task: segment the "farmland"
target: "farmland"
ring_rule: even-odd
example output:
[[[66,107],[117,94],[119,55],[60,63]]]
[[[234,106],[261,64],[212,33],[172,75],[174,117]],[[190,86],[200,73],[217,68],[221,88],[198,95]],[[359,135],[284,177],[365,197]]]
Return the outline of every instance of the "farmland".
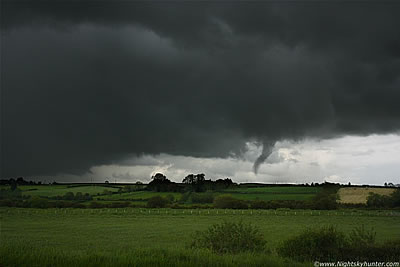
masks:
[[[124,186],[88,185],[23,185],[18,187],[22,192],[23,195],[43,197],[50,197],[61,196],[69,192],[76,194],[77,192],[88,193],[93,196],[95,200],[99,199],[107,201],[141,201],[142,203],[154,196],[164,196],[171,195],[178,201],[181,197],[183,193],[145,191],[125,192],[114,194],[103,195],[104,190],[112,192],[116,192]],[[216,196],[224,194],[229,194],[238,199],[247,200],[262,200],[266,201],[273,200],[308,200],[321,190],[317,187],[285,186],[275,186],[273,187],[253,187],[255,188],[240,187],[233,189],[221,190],[213,193]]]
[[[1,185],[4,207],[0,207],[1,225],[0,266],[127,266],[239,266],[243,265],[260,266],[309,266],[311,262],[301,263],[286,258],[277,252],[282,243],[308,229],[316,229],[326,226],[333,226],[344,233],[349,233],[361,225],[376,232],[376,240],[380,245],[389,240],[400,239],[400,213],[399,209],[371,208],[365,206],[356,210],[353,206],[338,205],[331,206],[332,202],[337,204],[334,197],[338,189],[353,189],[333,185],[319,186],[278,185],[262,186],[235,185],[196,193],[189,184],[180,192],[161,192],[146,190],[143,185],[93,184],[57,184],[55,185],[18,185],[14,192],[9,185]],[[267,242],[267,248],[261,252],[242,252],[238,254],[219,254],[203,248],[192,249],[190,245],[198,231],[204,231],[217,222],[241,222],[255,225]],[[158,198],[163,201],[159,206],[151,208],[150,201]],[[228,204],[233,206],[221,208],[220,204]]]
[[[339,200],[340,203],[362,204],[365,204],[370,193],[373,193],[381,195],[385,195],[387,196],[391,194],[396,190],[392,188],[368,188],[352,187],[348,187],[346,188],[340,188],[338,192]]]
[[[105,189],[116,192],[119,188],[107,187],[99,185],[24,185],[19,187],[23,195],[36,196],[50,197],[59,196],[66,194],[67,192],[71,192],[75,193],[79,192],[84,193],[88,193],[91,195],[95,195],[99,193],[103,193]]]
[[[373,227],[377,233],[378,242],[400,237],[400,217],[398,212],[390,211],[316,211],[306,210],[302,211],[280,210],[211,210],[135,209],[131,208],[121,209],[38,209],[0,208],[1,222],[1,262],[17,266],[28,266],[42,265],[47,262],[63,266],[70,265],[115,265],[140,264],[157,266],[166,264],[177,265],[218,265],[223,266],[247,264],[263,265],[267,262],[274,266],[285,265],[285,260],[274,254],[274,249],[284,240],[297,234],[308,227],[317,227],[325,225],[333,225],[347,233],[356,226],[362,224],[369,228]],[[249,222],[259,227],[266,239],[268,248],[272,250],[271,254],[261,254],[254,257],[248,254],[242,255],[216,255],[206,251],[193,251],[187,247],[197,230],[203,230],[213,223],[221,222],[224,220]]]

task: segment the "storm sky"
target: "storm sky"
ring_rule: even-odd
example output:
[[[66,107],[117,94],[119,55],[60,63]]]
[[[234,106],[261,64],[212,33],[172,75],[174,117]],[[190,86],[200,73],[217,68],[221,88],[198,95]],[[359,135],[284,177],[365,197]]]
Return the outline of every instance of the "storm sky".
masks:
[[[400,183],[400,4],[395,2],[343,1],[234,2],[230,1],[208,2],[160,1],[156,2],[120,1],[1,1],[1,178],[18,177],[50,177],[64,181],[86,181],[91,177],[129,182],[146,181],[154,171],[162,171],[178,182],[189,172],[206,172],[206,178],[233,177],[235,181],[280,182],[305,182],[328,179],[336,181],[381,184],[388,179]]]

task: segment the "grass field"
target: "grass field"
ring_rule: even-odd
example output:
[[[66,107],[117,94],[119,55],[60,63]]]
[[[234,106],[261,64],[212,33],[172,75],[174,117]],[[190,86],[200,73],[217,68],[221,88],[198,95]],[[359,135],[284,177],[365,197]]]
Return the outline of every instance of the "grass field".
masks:
[[[130,192],[118,194],[106,195],[99,196],[94,198],[95,199],[102,199],[110,201],[123,200],[130,200],[137,201],[142,200],[144,201],[152,197],[157,196],[161,196],[166,197],[164,196],[172,195],[173,196],[175,200],[179,200],[182,194],[181,193],[167,192],[163,192],[143,191],[138,191],[134,192]]]
[[[326,225],[335,225],[338,229],[348,232],[356,226],[363,224],[368,228],[373,227],[377,233],[377,241],[379,242],[400,237],[400,215],[391,211],[325,211],[223,210],[188,210],[152,209],[43,209],[0,208],[1,226],[0,263],[6,266],[39,266],[54,265],[65,266],[69,265],[90,266],[108,265],[119,266],[124,265],[169,266],[237,266],[247,264],[253,266],[293,266],[293,263],[288,263],[274,253],[256,255],[246,254],[233,256],[229,255],[220,256],[207,251],[194,251],[187,248],[197,230],[203,230],[212,224],[225,220],[250,222],[260,228],[268,243],[268,247],[273,250],[284,240],[300,232],[308,227],[314,227]]]
[[[240,188],[225,190],[221,191],[212,193],[216,196],[223,194],[229,194],[233,197],[238,199],[247,200],[262,200],[266,201],[273,200],[307,200],[312,198],[315,194],[322,189],[315,187],[273,187],[251,188],[242,188],[238,187]],[[182,195],[181,193],[166,192],[138,191],[137,192],[133,192],[117,194],[95,197],[97,199],[101,199],[110,201],[117,200],[122,200],[145,201],[150,198],[157,195],[164,196],[170,195],[174,196],[174,200],[179,200]]]
[[[374,193],[382,195],[388,195],[392,194],[395,190],[396,189],[388,188],[377,188],[351,187],[348,187],[344,188],[340,188],[338,192],[339,200],[340,203],[361,204],[366,204],[367,200],[367,196],[368,197],[370,193]]]
[[[307,200],[311,198],[322,189],[315,187],[306,187],[294,186],[292,187],[278,186],[276,187],[264,187],[254,188],[238,187],[238,188],[214,192],[215,197],[222,194],[229,194],[238,199],[247,200],[263,200],[267,201],[272,200]],[[23,195],[47,197],[62,196],[69,192],[78,193],[76,192],[87,193],[93,196],[101,194],[106,190],[114,192],[118,192],[118,187],[112,187],[100,185],[23,185],[18,187],[22,192]],[[181,193],[144,191],[138,191],[136,192],[127,192],[119,194],[106,195],[102,195],[94,198],[98,200],[98,198],[109,201],[115,201],[119,200],[146,201],[150,198],[158,195],[162,196],[173,195],[175,200],[179,200],[182,195]],[[3,186],[0,188],[9,188],[9,186]]]
[[[75,194],[78,192],[84,193],[82,194],[88,193],[91,195],[95,195],[99,193],[103,193],[105,189],[113,192],[118,191],[118,188],[102,186],[103,185],[82,185],[78,186],[62,185],[21,185],[17,187],[22,191],[22,195],[38,196],[49,197],[60,196],[64,195],[68,192],[72,192]],[[8,187],[2,186],[5,188],[10,188]]]
[[[240,187],[236,189],[231,190],[227,190],[223,193],[229,193],[234,197],[239,199],[248,200],[262,200],[266,201],[273,200],[308,200],[312,198],[317,193],[322,189],[318,187],[302,187],[298,186],[282,187],[276,187],[266,187],[248,188],[244,188]]]

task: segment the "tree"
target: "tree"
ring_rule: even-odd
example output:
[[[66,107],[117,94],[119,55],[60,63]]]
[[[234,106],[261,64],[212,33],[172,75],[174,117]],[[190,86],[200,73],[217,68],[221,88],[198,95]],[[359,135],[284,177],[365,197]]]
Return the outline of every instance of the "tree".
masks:
[[[195,174],[190,174],[185,177],[182,182],[188,184],[192,185],[191,186],[192,191],[200,192],[204,191],[204,187],[203,186],[205,182],[205,174],[201,173],[202,174],[193,175]]]
[[[158,173],[153,176],[152,177],[152,181],[149,183],[148,188],[148,189],[158,191],[156,192],[164,191],[168,191],[170,186],[171,185],[173,184],[166,176],[161,173]]]
[[[72,192],[68,192],[64,195],[64,199],[67,200],[74,200],[74,193]]]
[[[164,175],[161,173],[156,173],[153,177],[152,175],[152,179],[156,181],[160,181],[163,182],[167,180],[168,180],[165,175]]]
[[[80,192],[78,192],[76,193],[74,198],[76,199],[74,200],[79,200],[77,201],[82,200],[83,200],[83,194]]]
[[[184,178],[182,182],[188,184],[193,184],[195,179],[195,175],[194,174],[190,174],[188,175]]]

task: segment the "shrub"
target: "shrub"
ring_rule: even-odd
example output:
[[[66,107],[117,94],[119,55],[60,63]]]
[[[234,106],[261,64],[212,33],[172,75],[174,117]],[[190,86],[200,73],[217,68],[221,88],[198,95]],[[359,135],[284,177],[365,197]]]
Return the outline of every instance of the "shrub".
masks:
[[[215,198],[213,203],[215,208],[219,208],[223,209],[227,208],[234,209],[246,209],[249,207],[248,206],[245,201],[236,199],[229,195],[220,195],[222,196],[218,196]]]
[[[251,201],[250,204],[250,208],[253,209],[268,209],[269,207],[268,203],[266,201],[258,200],[254,200],[256,201]]]
[[[266,241],[264,239],[258,228],[249,224],[245,224],[241,222],[236,223],[234,222],[224,222],[222,223],[213,225],[203,232],[196,232],[196,236],[191,245],[192,248],[206,248],[218,253],[236,253],[248,251],[253,252],[265,250]]]
[[[149,198],[147,202],[147,207],[152,208],[162,208],[166,206],[169,202],[167,199],[160,196],[156,196]]]
[[[63,197],[63,199],[68,200],[74,200],[75,197],[73,192],[67,192]]]
[[[130,202],[124,201],[126,202],[113,202],[107,206],[110,208],[123,208],[128,207],[130,206]]]
[[[192,193],[191,196],[192,203],[213,203],[214,199],[214,195],[211,193]]]
[[[370,207],[379,208],[388,207],[386,208],[393,206],[393,201],[391,197],[374,193],[371,192],[367,198],[367,206]]]
[[[171,203],[175,201],[175,199],[173,195],[172,194],[169,194],[164,198],[169,202],[167,203]]]
[[[369,246],[374,246],[376,237],[376,233],[373,229],[367,230],[365,228],[363,224],[361,227],[358,227],[352,230],[348,237],[349,241],[349,245],[352,247],[358,247],[358,246],[362,247]]]
[[[336,228],[330,226],[317,229],[308,229],[299,235],[285,241],[282,246],[278,248],[278,253],[282,256],[291,258],[300,261],[311,261],[320,260],[329,261],[343,258],[342,255],[343,250],[347,245],[346,238],[344,234],[336,230]]]
[[[396,261],[400,259],[395,255],[400,255],[400,240],[394,240],[386,242],[382,244],[376,244],[375,242],[376,232],[371,229],[367,231],[363,225],[360,227],[356,228],[349,234],[348,238],[349,246],[344,250],[344,254],[348,259],[364,261],[378,260],[383,261]]]
[[[92,202],[90,202],[89,207],[90,208],[106,208],[104,207],[106,206],[101,203],[94,201]]]
[[[179,201],[179,203],[183,204],[184,203],[188,202],[188,201],[190,197],[192,192],[190,191],[183,193],[180,198]]]
[[[393,207],[400,207],[400,189],[396,189],[391,195],[392,203]]]
[[[375,239],[376,233],[372,230],[366,230],[363,226],[356,228],[347,236],[342,233],[337,231],[333,226],[313,230],[309,229],[299,235],[284,242],[282,246],[277,249],[278,253],[282,256],[291,258],[298,261],[313,261],[317,260],[322,261],[355,261],[398,261],[400,253],[400,240],[394,240],[386,242],[382,244],[376,244]]]
[[[328,195],[314,199],[314,203],[313,201],[314,207],[312,208],[319,210],[332,210],[337,209],[338,205],[337,201],[336,196],[335,194],[332,194]]]

